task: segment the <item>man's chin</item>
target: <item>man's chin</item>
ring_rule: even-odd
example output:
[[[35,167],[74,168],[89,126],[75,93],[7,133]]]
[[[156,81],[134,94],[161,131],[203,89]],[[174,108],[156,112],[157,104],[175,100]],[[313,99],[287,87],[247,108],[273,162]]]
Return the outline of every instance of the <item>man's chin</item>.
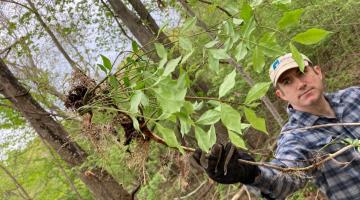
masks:
[[[303,100],[303,105],[307,107],[317,106],[318,104],[318,98],[315,98],[314,96],[310,96],[312,97],[309,97]]]

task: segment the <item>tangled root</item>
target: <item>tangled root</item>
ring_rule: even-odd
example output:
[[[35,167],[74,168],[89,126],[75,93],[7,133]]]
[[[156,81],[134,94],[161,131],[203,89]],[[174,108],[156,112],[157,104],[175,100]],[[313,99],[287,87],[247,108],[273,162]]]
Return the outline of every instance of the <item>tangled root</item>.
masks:
[[[72,86],[66,97],[65,103],[65,107],[73,110],[79,111],[77,110],[83,106],[84,106],[84,99],[85,95],[87,95],[86,99],[92,99],[94,96],[94,94],[86,94],[88,91],[95,87],[96,84],[94,80],[83,74],[77,72],[73,72],[72,77],[70,81]]]
[[[119,113],[114,120],[114,122],[115,124],[120,123],[124,130],[125,134],[125,138],[124,145],[129,145],[133,139],[135,139],[144,140],[144,136],[138,131],[134,128],[133,122],[132,120],[127,114],[123,113]],[[138,121],[141,127],[143,123],[144,125],[144,121],[142,118],[138,118]],[[150,139],[147,137],[145,137],[145,141],[147,141]]]
[[[83,106],[83,99],[88,89],[88,88],[82,85],[78,85],[78,86],[73,87],[69,92],[65,101],[65,107],[68,108],[75,110],[76,110]]]

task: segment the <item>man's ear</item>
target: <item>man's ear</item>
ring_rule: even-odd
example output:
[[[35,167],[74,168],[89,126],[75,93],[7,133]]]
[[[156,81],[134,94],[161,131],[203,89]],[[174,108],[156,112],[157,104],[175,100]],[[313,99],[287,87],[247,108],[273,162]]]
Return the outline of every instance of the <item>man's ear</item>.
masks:
[[[315,65],[313,68],[314,72],[318,75],[319,75],[320,79],[322,80],[323,79],[323,75],[321,69],[319,65]]]
[[[286,99],[283,92],[279,89],[276,89],[275,93],[277,97],[278,97],[283,100],[286,101]]]

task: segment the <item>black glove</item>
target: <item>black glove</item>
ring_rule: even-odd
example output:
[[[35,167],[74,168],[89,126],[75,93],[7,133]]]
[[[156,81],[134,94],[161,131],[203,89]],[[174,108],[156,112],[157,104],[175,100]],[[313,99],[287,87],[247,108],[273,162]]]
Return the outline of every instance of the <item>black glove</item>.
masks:
[[[225,147],[221,144],[214,144],[210,152],[206,154],[199,149],[194,152],[193,157],[197,162],[197,163],[203,167],[210,178],[217,182],[225,184],[229,184],[236,183],[240,182],[244,184],[250,184],[254,182],[255,177],[260,174],[260,170],[257,166],[239,162],[238,159],[241,159],[251,161],[255,161],[250,155],[239,149],[235,147],[232,143],[228,142]]]

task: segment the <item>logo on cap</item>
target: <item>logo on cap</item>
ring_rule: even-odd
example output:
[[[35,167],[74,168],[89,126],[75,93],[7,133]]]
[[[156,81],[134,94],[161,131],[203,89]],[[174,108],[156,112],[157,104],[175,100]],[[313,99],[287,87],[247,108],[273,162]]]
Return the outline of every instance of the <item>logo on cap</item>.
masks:
[[[280,63],[279,59],[277,59],[277,61],[276,59],[272,65],[273,70],[275,70]]]

